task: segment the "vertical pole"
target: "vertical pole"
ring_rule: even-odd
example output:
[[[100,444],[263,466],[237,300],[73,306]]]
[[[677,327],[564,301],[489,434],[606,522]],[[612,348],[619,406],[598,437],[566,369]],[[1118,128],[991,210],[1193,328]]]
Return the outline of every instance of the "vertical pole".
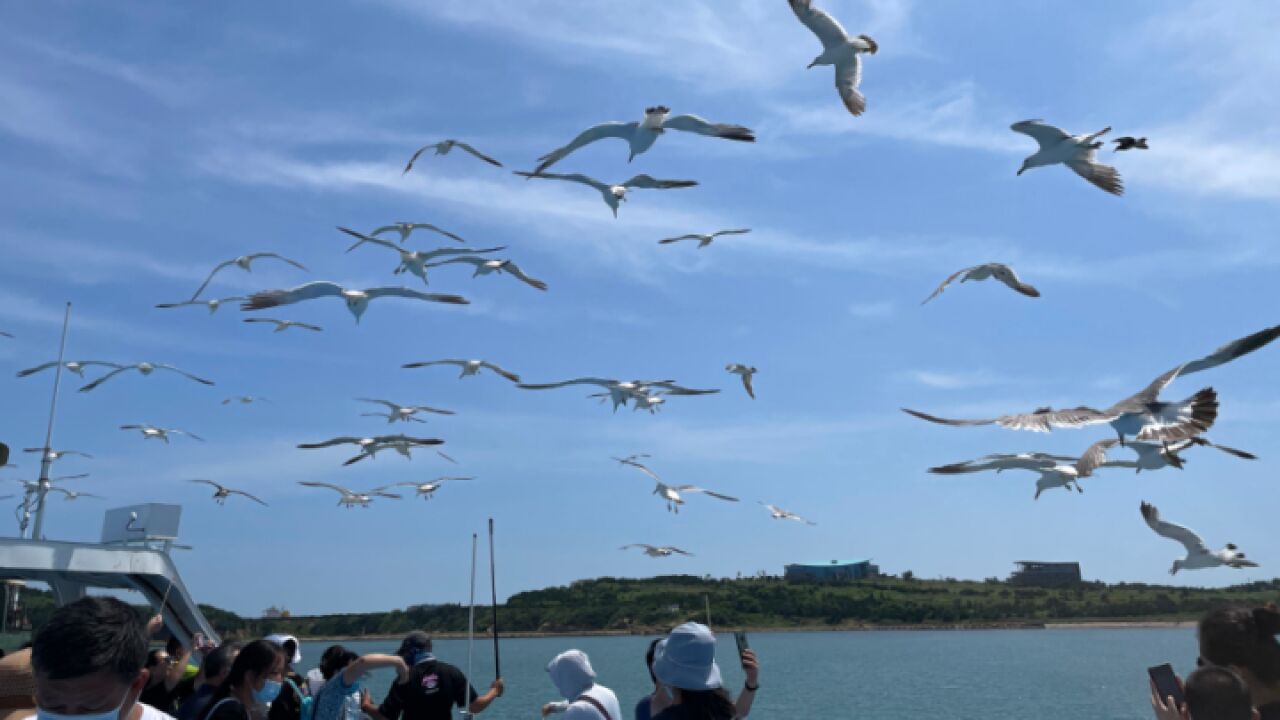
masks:
[[[468,685],[472,682],[474,643],[475,611],[475,588],[478,535],[473,533],[471,551],[471,564],[468,633],[467,672],[466,676]],[[470,717],[470,706],[471,698],[468,690],[467,694],[467,705],[462,714]]]
[[[56,410],[64,359],[71,307],[69,301],[66,306],[58,359],[55,368],[55,379],[45,441],[43,448],[41,469],[36,496],[36,504],[34,525],[32,538],[36,540],[43,540],[43,526],[47,494],[49,490],[49,473],[53,459],[50,455]]]
[[[711,616],[709,600],[709,594],[704,594],[704,601],[706,620],[706,624],[710,629],[711,625]]]
[[[497,679],[501,679],[500,659],[498,633],[498,616],[496,594],[496,571],[494,545],[494,520],[489,518],[489,541],[490,555],[492,614],[492,628],[494,649],[495,675]]]

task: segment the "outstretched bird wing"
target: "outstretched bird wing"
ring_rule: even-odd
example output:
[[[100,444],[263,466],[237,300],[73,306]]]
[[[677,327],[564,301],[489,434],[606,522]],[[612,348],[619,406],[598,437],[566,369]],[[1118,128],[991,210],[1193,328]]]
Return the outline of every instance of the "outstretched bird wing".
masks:
[[[312,481],[299,481],[299,484],[304,486],[313,487],[326,488],[334,490],[345,496],[354,495],[349,489],[333,484],[324,482]]]
[[[161,363],[153,363],[154,368],[158,370],[165,370],[178,373],[192,380],[202,384],[211,386],[215,384],[214,382],[194,375],[169,364]]]
[[[841,45],[848,41],[848,34],[838,21],[825,11],[817,8],[813,8],[810,0],[789,0],[790,7],[798,18],[820,41],[824,48],[828,48]]]
[[[226,489],[225,487],[213,481],[205,479],[192,479],[188,482],[203,484],[214,487],[220,491]]]
[[[376,287],[365,291],[370,299],[382,297],[403,297],[433,302],[462,305],[470,302],[461,296],[449,294],[427,293],[405,287]]]
[[[89,392],[112,378],[128,370],[136,368],[134,366],[116,366],[116,368],[98,378],[83,386],[78,390],[81,392]]]
[[[722,494],[692,485],[681,485],[673,488],[676,492],[701,493],[719,499],[729,501],[738,502],[739,498]]]
[[[253,495],[244,491],[232,489],[227,489],[228,494],[240,495],[248,498],[264,506],[269,506],[264,501]]]
[[[1027,135],[1036,140],[1042,149],[1052,147],[1070,138],[1069,134],[1062,129],[1049,125],[1038,119],[1016,122],[1010,126],[1011,130]]]
[[[538,384],[520,383],[516,386],[522,389],[533,390],[539,390],[552,389],[576,385],[596,385],[607,388],[612,388],[618,384],[617,380],[604,378],[590,377],[584,377],[559,382]]]
[[[995,424],[1008,429],[1047,432],[1056,427],[1073,428],[1108,422],[1115,419],[1116,414],[1082,406],[1075,408],[1059,410],[1044,408],[1028,413],[1006,415],[990,419],[951,419],[938,417],[914,410],[903,408],[903,412],[927,421],[951,426],[966,427]]]
[[[1252,334],[1228,343],[1206,356],[1182,365],[1177,375],[1183,376],[1222,365],[1259,349],[1270,343],[1280,336],[1280,324]]]
[[[685,188],[695,186],[699,184],[696,180],[671,180],[657,179],[645,174],[639,174],[629,179],[620,185],[629,188],[650,189],[670,189]]]
[[[57,361],[50,361],[34,367],[22,370],[17,373],[17,377],[25,377],[54,367],[58,364]],[[127,367],[117,363],[102,361],[85,360],[81,361],[74,361],[82,368],[94,366],[101,366],[114,368],[118,369]]]
[[[248,300],[241,304],[241,310],[246,311],[260,310],[329,296],[342,297],[343,287],[330,281],[314,281],[289,289],[278,289],[259,292],[250,296]]]
[[[553,179],[579,183],[592,187],[601,192],[607,192],[611,186],[603,182],[585,175],[577,173],[571,174],[560,174],[552,173],[515,171],[514,174],[528,178],[536,178]]]
[[[712,123],[698,116],[690,114],[671,116],[663,122],[663,128],[691,132],[703,135],[747,142],[755,142],[755,137],[752,130],[743,126],[732,124]]]
[[[939,295],[954,281],[961,276],[982,266],[972,266],[955,272],[949,276],[920,304],[924,305]]]
[[[1050,468],[1060,463],[1075,462],[1077,458],[1043,453],[1021,453],[1017,454],[993,454],[977,459],[930,468],[928,472],[935,474],[963,474],[991,470],[1000,471],[1012,469],[1038,470]]]
[[[1122,196],[1124,192],[1123,180],[1118,172],[1114,167],[1100,163],[1096,161],[1096,151],[1090,150],[1082,156],[1069,160],[1065,164],[1082,177],[1101,189],[1116,196]]]
[[[479,151],[468,143],[455,141],[455,146],[492,165],[498,167],[502,167],[502,163],[495,159]]]
[[[538,175],[576,150],[600,139],[613,138],[628,140],[638,127],[639,123],[635,122],[614,122],[601,123],[583,131],[568,144],[549,153],[539,158],[539,164],[535,169],[533,174]]]
[[[482,361],[480,366],[487,368],[514,383],[519,383],[521,379],[519,375],[506,370],[493,363],[486,361]]]
[[[311,449],[324,448],[342,444],[354,444],[359,445],[365,439],[347,436],[343,436],[315,443],[306,443],[300,444],[296,447],[303,449]]]
[[[866,109],[866,100],[859,90],[861,75],[861,60],[859,54],[855,53],[850,56],[841,59],[835,65],[835,86],[841,98],[850,114],[856,117],[862,115]]]
[[[734,235],[747,234],[752,231],[749,229],[730,229],[726,230],[722,230],[712,233],[712,237],[717,237],[727,235]]]
[[[685,240],[700,240],[701,236],[697,234],[687,234],[680,236],[666,238],[658,241],[659,244],[669,244]]]
[[[1210,551],[1198,535],[1186,527],[1173,523],[1161,520],[1158,511],[1154,505],[1144,502],[1140,506],[1141,513],[1148,526],[1159,535],[1180,542],[1187,550],[1188,554],[1207,553]]]
[[[385,247],[397,253],[401,251],[400,247],[393,242],[372,236],[382,231],[391,230],[399,230],[398,226],[385,226],[374,231],[373,235],[366,235],[342,226],[335,226],[342,232],[357,238],[357,241],[348,248],[346,252],[350,252],[356,248],[366,243],[371,243]]]
[[[213,278],[216,275],[223,269],[232,265],[235,263],[235,258],[221,263],[214,267],[207,277],[191,297],[191,301],[195,301],[206,288]]]
[[[526,274],[515,262],[507,260],[502,266],[501,270],[510,274],[525,283],[537,289],[546,291],[547,287],[547,283],[541,280],[532,277]]]

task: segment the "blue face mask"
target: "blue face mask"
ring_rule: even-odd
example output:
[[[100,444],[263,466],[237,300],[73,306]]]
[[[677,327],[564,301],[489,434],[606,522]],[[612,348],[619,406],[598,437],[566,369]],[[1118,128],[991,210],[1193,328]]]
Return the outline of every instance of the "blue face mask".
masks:
[[[253,696],[256,702],[262,704],[268,704],[276,700],[280,693],[282,688],[282,682],[273,680],[267,680],[261,689],[254,691]]]
[[[36,714],[37,720],[119,720],[120,712],[128,695],[126,695],[114,709],[99,713],[90,714],[70,715],[53,712],[38,708]]]

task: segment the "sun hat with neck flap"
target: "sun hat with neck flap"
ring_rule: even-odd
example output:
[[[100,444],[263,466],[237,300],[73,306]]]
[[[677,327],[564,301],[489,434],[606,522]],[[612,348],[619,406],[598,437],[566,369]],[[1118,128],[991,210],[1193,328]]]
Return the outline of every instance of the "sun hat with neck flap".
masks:
[[[716,638],[707,626],[692,621],[675,628],[668,637],[659,642],[654,652],[653,673],[664,686],[691,691],[704,691],[722,687],[720,671],[715,661]]]

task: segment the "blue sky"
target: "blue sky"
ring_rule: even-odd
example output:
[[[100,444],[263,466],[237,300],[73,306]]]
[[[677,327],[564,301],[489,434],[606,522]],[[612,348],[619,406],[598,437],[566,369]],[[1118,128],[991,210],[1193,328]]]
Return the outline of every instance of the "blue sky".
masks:
[[[18,380],[11,372],[55,357],[62,303],[76,304],[68,357],[172,363],[218,382],[210,389],[175,377],[126,375],[89,394],[64,394],[55,445],[93,452],[95,460],[65,459],[57,470],[94,474],[78,486],[110,499],[53,505],[49,537],[96,540],[103,508],[147,500],[182,503],[185,578],[200,600],[252,614],[274,602],[302,613],[382,609],[465,598],[469,534],[497,518],[500,595],[602,575],[780,573],[783,563],[870,555],[887,571],[975,578],[1007,574],[1016,559],[1079,559],[1088,578],[1160,582],[1180,548],[1151,534],[1136,511],[1143,498],[1218,544],[1233,540],[1264,566],[1252,573],[1216,570],[1178,575],[1174,583],[1219,585],[1276,574],[1274,440],[1280,421],[1280,365],[1275,348],[1172,386],[1171,397],[1216,386],[1223,410],[1210,438],[1260,453],[1255,464],[1200,450],[1184,472],[1109,473],[1033,502],[1033,477],[1025,473],[949,478],[927,475],[926,467],[1009,450],[1079,453],[1106,429],[1035,434],[933,427],[898,413],[899,406],[970,416],[1056,404],[1110,405],[1173,365],[1278,321],[1272,294],[1280,167],[1274,6],[1255,3],[1090,3],[1064,14],[1058,5],[829,0],[824,3],[850,30],[875,36],[882,51],[865,61],[866,116],[852,119],[836,99],[829,68],[804,69],[819,48],[781,1],[646,3],[363,0],[319,5],[11,4],[0,14],[0,328],[18,336],[0,340],[1,437],[17,447],[41,444],[51,375]],[[186,298],[215,263],[251,251],[277,251],[307,263],[310,274],[271,264],[218,276],[211,297],[327,279],[360,286],[399,284],[383,251],[346,253],[337,224],[366,229],[396,220],[435,222],[478,244],[498,244],[551,291],[456,270],[432,274],[431,290],[467,295],[467,309],[380,300],[358,326],[336,300],[293,306],[274,315],[323,325],[325,332],[273,334],[234,308],[155,310],[153,304]],[[671,134],[628,166],[621,143],[598,143],[557,166],[616,182],[636,172],[701,181],[697,189],[636,193],[616,220],[588,188],[522,179],[460,155],[426,159],[406,178],[399,172],[414,147],[448,137],[464,138],[519,170],[594,122],[632,119],[657,104],[756,129],[755,146]],[[399,370],[401,363],[448,356],[486,357],[537,383],[584,375],[675,378],[722,394],[674,401],[658,415],[609,411],[576,390],[526,393],[491,375],[459,381],[450,369]],[[1079,133],[1106,127],[1151,138],[1150,152],[1114,155],[1128,193],[1114,199],[1059,167],[1013,175],[1035,144],[1007,126],[1036,116]],[[352,398],[366,396],[443,406],[459,413],[412,429],[443,438],[458,467],[427,454],[340,467],[343,451],[299,451],[296,443],[388,430]],[[424,502],[410,499],[347,512],[299,479],[368,486],[462,472],[479,477]],[[668,514],[642,476],[608,457],[647,451],[658,474],[743,497],[739,506],[694,497],[678,517]],[[953,288],[923,309],[918,303],[952,270],[986,261],[1009,262],[1044,294],[1033,302],[990,283]],[[206,477],[261,494],[272,506],[215,505],[189,478]],[[116,427],[141,422],[189,429],[209,442],[149,443]],[[755,229],[707,248],[657,245],[659,237],[731,227]],[[616,549],[631,542],[680,545],[697,557],[659,561]],[[754,500],[775,503],[818,521],[817,528],[771,521]],[[758,366],[754,403],[722,368],[730,361]],[[271,404],[222,407],[225,396],[265,395]],[[33,477],[37,465],[22,457],[3,477]]]

